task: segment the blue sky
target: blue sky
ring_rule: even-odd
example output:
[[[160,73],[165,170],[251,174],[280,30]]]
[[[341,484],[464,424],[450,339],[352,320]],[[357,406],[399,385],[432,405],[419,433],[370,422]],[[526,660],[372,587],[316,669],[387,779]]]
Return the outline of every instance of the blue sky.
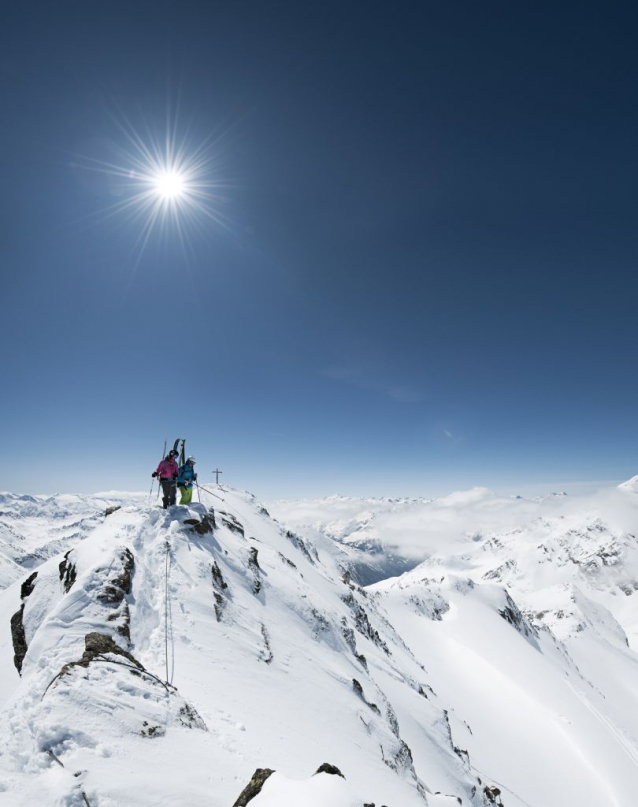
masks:
[[[2,127],[0,131],[0,246],[2,355],[0,417],[7,460],[0,468],[0,489],[31,492],[145,489],[165,440],[185,435],[203,473],[220,466],[228,482],[265,498],[345,494],[430,495],[476,484],[504,488],[554,487],[630,477],[638,471],[636,343],[638,122],[635,4],[396,3],[254,2],[15,3],[0,31]],[[80,167],[86,157],[108,160],[126,144],[119,126],[124,119],[160,138],[179,97],[178,128],[194,145],[213,137],[214,178],[225,185],[216,204],[230,224],[199,221],[186,257],[174,231],[153,235],[142,255],[135,247],[140,225],[124,214],[102,222],[98,212],[123,198],[109,177]]]

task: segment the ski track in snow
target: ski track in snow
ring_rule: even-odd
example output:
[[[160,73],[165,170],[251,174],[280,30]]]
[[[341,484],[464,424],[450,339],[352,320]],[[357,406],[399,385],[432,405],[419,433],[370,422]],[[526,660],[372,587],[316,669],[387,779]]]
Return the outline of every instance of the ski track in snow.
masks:
[[[637,768],[638,766],[638,748],[635,742],[628,738],[624,732],[594,706],[590,699],[567,679],[564,680],[566,684],[576,696],[595,717],[601,724]]]

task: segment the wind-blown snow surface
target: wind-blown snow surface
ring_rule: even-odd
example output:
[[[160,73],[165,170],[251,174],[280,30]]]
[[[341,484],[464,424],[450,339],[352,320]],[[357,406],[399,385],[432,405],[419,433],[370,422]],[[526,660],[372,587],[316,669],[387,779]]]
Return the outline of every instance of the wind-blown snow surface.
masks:
[[[257,767],[275,769],[249,807],[363,807],[364,803],[394,807],[504,804],[508,807],[634,807],[638,790],[638,620],[638,541],[638,484],[569,504],[561,496],[542,502],[503,500],[481,489],[430,503],[420,500],[385,500],[376,515],[374,499],[366,503],[380,556],[385,543],[403,551],[399,537],[405,535],[415,557],[420,534],[427,531],[426,561],[399,577],[361,589],[342,570],[370,549],[325,535],[316,522],[310,533],[292,532],[278,524],[250,495],[230,490],[201,504],[164,511],[136,499],[80,535],[59,554],[26,567],[0,597],[0,803],[148,807],[160,805],[231,807]],[[314,772],[323,761],[337,766],[346,778]],[[216,528],[207,533],[210,506],[215,506]],[[15,652],[22,657],[22,678],[14,665]]]

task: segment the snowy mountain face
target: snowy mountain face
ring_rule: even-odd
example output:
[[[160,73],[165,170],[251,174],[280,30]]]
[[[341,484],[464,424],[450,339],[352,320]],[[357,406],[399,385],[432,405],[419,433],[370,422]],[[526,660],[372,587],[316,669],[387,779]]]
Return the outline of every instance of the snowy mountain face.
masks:
[[[636,477],[618,488],[574,500],[559,494],[536,500],[500,498],[481,488],[433,501],[382,502],[335,499],[275,504],[275,514],[301,531],[304,523],[332,535],[347,509],[346,533],[351,544],[359,512],[377,526],[376,540],[395,554],[403,552],[412,560],[420,551],[423,562],[409,572],[366,588],[429,674],[428,682],[471,731],[457,733],[474,771],[488,771],[499,785],[504,803],[539,805],[633,805],[638,787],[638,543],[638,481]],[[335,538],[341,549],[344,534]]]
[[[66,550],[91,532],[102,520],[107,508],[145,499],[142,494],[112,492],[92,496],[70,495],[36,496],[0,493],[0,590],[24,575],[24,570],[35,568],[46,559]]]
[[[402,807],[462,805],[520,807],[635,807],[638,784],[638,542],[638,493],[630,486],[578,503],[556,497],[544,502],[502,500],[481,489],[442,500],[329,500],[322,515],[321,504],[297,503],[298,517],[279,524],[250,494],[220,488],[200,504],[162,510],[146,496],[69,497],[69,501],[5,496],[0,544],[7,584],[0,594],[0,804],[108,807],[170,805],[218,807]],[[388,546],[413,569],[362,588],[347,567],[365,567]],[[116,502],[122,507],[106,516],[106,508]]]
[[[406,514],[413,514],[429,504],[429,500],[419,499],[379,498],[363,499],[336,495],[317,500],[285,501],[274,502],[270,507],[275,517],[315,539],[321,535],[331,538],[335,545],[336,555],[341,563],[347,566],[354,580],[361,585],[366,585],[401,574],[417,565],[422,558],[420,550],[416,552],[395,552],[392,543],[392,535]]]

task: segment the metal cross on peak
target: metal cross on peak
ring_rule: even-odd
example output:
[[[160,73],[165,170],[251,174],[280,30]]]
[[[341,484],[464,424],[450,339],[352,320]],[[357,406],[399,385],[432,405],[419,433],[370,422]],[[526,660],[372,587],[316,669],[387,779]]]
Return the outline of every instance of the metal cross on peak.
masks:
[[[217,469],[216,468],[213,472],[216,476],[216,484],[219,484],[219,475],[223,473],[221,470]]]

